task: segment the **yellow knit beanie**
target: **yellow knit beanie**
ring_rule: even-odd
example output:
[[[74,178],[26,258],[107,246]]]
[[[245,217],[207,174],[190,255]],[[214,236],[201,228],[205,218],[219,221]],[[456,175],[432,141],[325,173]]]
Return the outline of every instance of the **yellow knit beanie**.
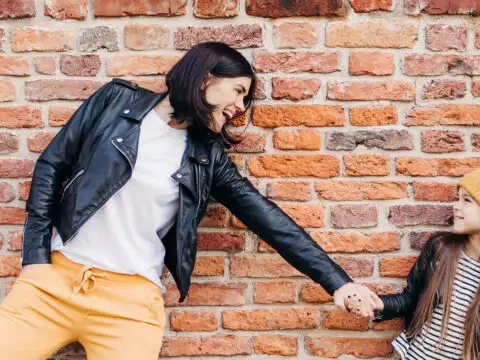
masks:
[[[470,195],[471,196],[479,203],[480,203],[480,169],[477,169],[466,174],[462,177],[458,184],[458,186],[465,188]]]

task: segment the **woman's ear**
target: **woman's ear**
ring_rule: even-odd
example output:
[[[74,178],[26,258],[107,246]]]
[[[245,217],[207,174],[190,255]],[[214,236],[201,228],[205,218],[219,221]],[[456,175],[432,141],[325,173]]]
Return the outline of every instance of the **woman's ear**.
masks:
[[[215,78],[214,76],[209,73],[208,73],[206,77],[203,80],[201,84],[201,90],[204,91],[208,86]]]

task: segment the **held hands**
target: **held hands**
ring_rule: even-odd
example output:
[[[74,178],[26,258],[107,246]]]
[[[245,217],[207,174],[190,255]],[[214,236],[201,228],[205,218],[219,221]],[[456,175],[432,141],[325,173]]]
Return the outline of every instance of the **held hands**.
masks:
[[[340,308],[364,317],[368,317],[373,318],[373,311],[382,311],[384,306],[384,305],[381,299],[367,287],[363,285],[352,283],[348,283],[334,291],[334,302]]]

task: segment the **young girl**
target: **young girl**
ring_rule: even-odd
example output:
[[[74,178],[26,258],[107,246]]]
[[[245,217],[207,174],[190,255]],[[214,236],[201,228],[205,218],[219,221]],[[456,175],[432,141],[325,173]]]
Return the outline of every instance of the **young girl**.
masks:
[[[375,302],[375,321],[381,321],[398,317],[406,317],[406,329],[393,343],[393,347],[402,359],[456,359],[479,360],[480,322],[480,293],[478,289],[480,280],[480,169],[465,175],[458,184],[458,199],[454,207],[454,220],[453,233],[442,233],[434,236],[427,242],[416,263],[409,273],[407,286],[401,294],[381,296]],[[347,307],[354,311],[359,301],[352,298]]]

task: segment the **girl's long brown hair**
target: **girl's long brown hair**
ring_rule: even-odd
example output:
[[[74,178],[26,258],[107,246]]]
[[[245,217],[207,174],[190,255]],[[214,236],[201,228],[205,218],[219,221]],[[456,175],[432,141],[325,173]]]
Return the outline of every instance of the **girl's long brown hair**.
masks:
[[[435,254],[435,263],[434,270],[428,285],[425,291],[421,296],[411,323],[407,330],[407,337],[414,337],[421,334],[423,325],[427,325],[431,323],[432,316],[437,298],[437,291],[443,305],[443,311],[441,335],[441,340],[444,340],[450,315],[450,309],[451,305],[454,279],[461,252],[464,248],[468,240],[468,236],[449,233],[443,233],[438,235],[439,247]],[[480,338],[480,287],[478,288],[474,299],[466,315],[464,327],[465,333],[463,355],[463,359],[468,360],[480,360],[478,343]]]

